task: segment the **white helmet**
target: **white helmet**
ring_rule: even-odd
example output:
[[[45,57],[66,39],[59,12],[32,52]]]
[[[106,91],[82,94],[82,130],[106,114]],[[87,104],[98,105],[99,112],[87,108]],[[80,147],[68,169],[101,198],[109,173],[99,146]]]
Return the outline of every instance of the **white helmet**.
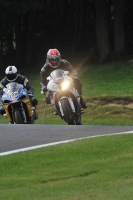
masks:
[[[17,74],[17,68],[14,66],[8,66],[5,71],[5,75],[8,81],[11,82],[16,80],[18,75]]]

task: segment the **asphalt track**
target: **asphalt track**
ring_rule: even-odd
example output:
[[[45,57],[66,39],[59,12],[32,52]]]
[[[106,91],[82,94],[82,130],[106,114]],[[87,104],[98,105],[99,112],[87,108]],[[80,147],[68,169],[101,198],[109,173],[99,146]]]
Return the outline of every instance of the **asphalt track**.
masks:
[[[83,126],[63,125],[12,125],[8,124],[8,125],[1,124],[0,127],[0,155],[1,155],[6,152],[14,151],[26,148],[31,148],[35,146],[44,146],[52,144],[56,144],[60,142],[67,142],[70,140],[74,140],[80,138],[84,138],[88,137],[99,136],[117,133],[123,133],[128,132],[132,133],[133,131],[133,126],[88,126],[81,125]]]

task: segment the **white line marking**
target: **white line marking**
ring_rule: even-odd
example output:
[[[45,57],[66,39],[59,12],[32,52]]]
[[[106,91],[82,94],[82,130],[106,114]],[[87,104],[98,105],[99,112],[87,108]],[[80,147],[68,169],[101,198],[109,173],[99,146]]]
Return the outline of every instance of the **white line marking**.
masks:
[[[133,133],[133,131],[130,131],[126,132],[114,133],[102,135],[91,136],[80,138],[68,140],[58,142],[54,142],[52,143],[46,144],[35,146],[24,148],[16,150],[9,151],[0,153],[0,156],[3,156],[16,153],[23,152],[36,149],[45,147],[50,146],[61,144],[66,143],[72,142],[78,140],[86,139],[89,138],[100,137],[112,135],[124,134],[128,134]]]

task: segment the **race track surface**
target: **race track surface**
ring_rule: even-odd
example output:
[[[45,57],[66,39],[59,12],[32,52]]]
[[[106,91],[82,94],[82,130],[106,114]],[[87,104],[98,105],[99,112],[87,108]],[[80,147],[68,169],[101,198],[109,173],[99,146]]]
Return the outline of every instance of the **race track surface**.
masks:
[[[14,125],[6,124],[8,125],[1,124],[0,127],[0,153],[29,147],[57,142],[62,141],[81,138],[99,135],[105,135],[115,133],[126,132],[133,131],[133,126],[86,126],[60,125],[35,125],[37,124],[31,125]]]

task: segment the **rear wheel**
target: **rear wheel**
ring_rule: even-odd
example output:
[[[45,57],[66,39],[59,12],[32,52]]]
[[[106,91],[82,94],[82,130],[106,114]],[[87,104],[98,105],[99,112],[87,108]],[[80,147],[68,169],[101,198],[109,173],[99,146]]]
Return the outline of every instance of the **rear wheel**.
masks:
[[[17,124],[22,124],[23,123],[22,120],[21,114],[19,110],[17,110],[14,112],[15,122]]]
[[[76,123],[73,115],[69,104],[68,99],[62,99],[61,102],[62,107],[64,115],[64,119],[68,124],[69,125],[76,125]]]

